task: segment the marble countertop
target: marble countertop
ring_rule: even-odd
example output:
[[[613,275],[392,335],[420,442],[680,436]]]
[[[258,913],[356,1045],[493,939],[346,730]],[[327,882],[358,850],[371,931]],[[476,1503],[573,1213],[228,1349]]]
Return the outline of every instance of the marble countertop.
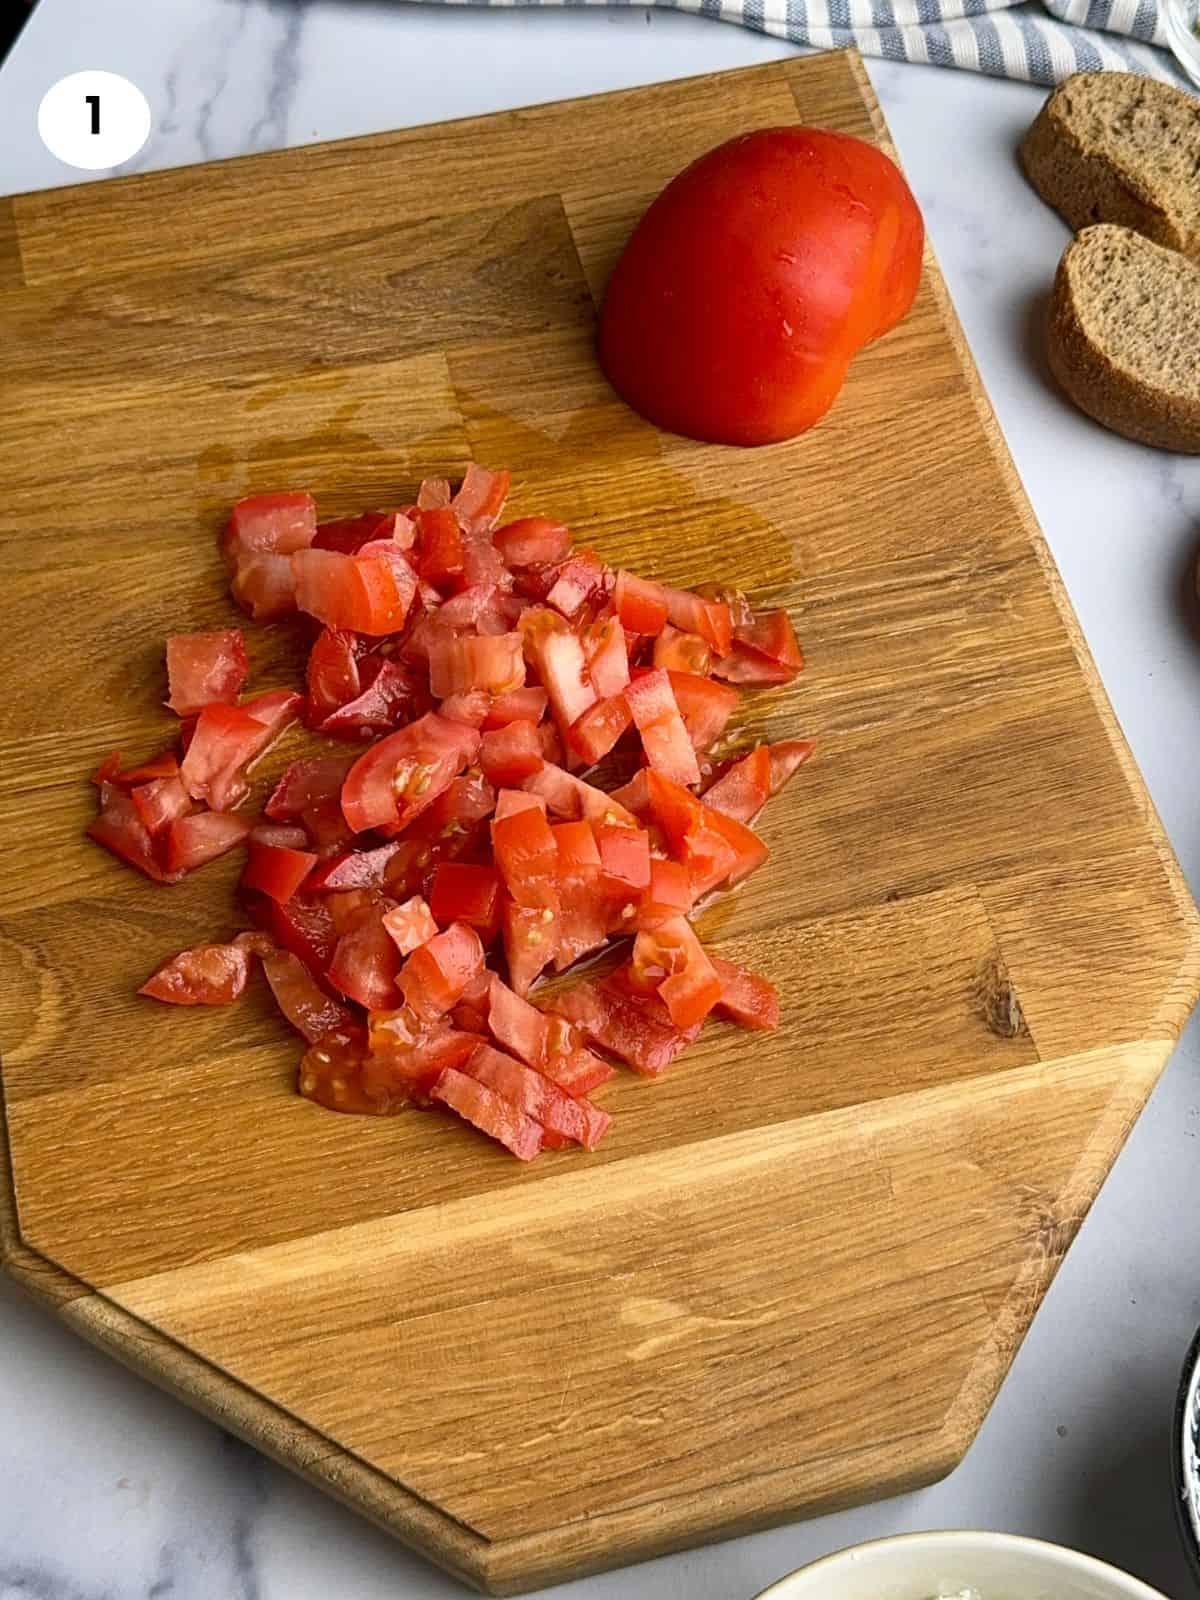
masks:
[[[1200,1026],[1192,1024],[1083,1227],[968,1458],[946,1482],[919,1494],[665,1559],[562,1588],[577,1600],[745,1600],[786,1571],[844,1545],[891,1532],[974,1525],[1040,1535],[1105,1557],[1177,1597],[1192,1591],[1172,1522],[1167,1443],[1178,1368],[1200,1313]],[[1109,435],[1070,409],[1049,386],[1034,330],[1067,230],[1030,194],[1014,163],[1014,144],[1039,105],[1042,91],[953,71],[873,62],[869,67],[980,370],[1123,727],[1193,887],[1200,887],[1200,643],[1188,620],[1187,568],[1200,540],[1200,460],[1156,453]],[[381,0],[43,0],[0,74],[0,193],[81,181],[38,143],[34,114],[45,88],[67,72],[98,67],[129,76],[151,100],[155,129],[133,167],[162,167],[374,131],[773,59],[790,48],[716,21],[632,8],[549,11],[442,9]],[[0,1280],[0,1600],[431,1600],[465,1591],[369,1527],[86,1347]]]

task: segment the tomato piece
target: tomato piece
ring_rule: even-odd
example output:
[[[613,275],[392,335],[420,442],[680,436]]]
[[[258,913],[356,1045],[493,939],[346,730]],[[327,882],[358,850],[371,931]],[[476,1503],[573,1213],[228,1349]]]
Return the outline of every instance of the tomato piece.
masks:
[[[700,752],[709,749],[721,735],[738,703],[739,697],[736,689],[690,672],[669,671],[671,686],[694,748]]]
[[[249,791],[243,772],[290,722],[301,705],[301,697],[286,691],[272,691],[240,706],[210,705],[201,710],[179,774],[192,797],[206,802],[216,811],[228,810],[240,803]]]
[[[455,1026],[470,1032],[486,1034],[491,984],[496,975],[486,968],[469,983],[460,1000],[451,1011],[451,1019]]]
[[[559,944],[557,911],[553,906],[534,907],[518,905],[514,900],[507,900],[502,908],[502,934],[511,987],[520,997],[527,995],[532,984],[544,969],[556,956]]]
[[[268,845],[296,850],[304,850],[308,843],[308,837],[304,829],[298,825],[266,822],[255,825],[248,837],[249,843]]]
[[[620,694],[630,681],[628,649],[624,629],[617,618],[610,616],[596,622],[587,629],[583,639],[589,678],[598,696],[608,698]]]
[[[106,783],[101,789],[102,809],[86,830],[87,834],[117,857],[157,882],[175,882],[183,875],[181,871],[168,871],[159,858],[154,841],[130,795]]]
[[[432,1092],[432,1097],[457,1113],[461,1118],[500,1143],[519,1159],[526,1161],[534,1159],[542,1147],[542,1127],[493,1091],[456,1068],[447,1068],[440,1075]]]
[[[722,984],[717,972],[686,917],[677,916],[663,921],[656,929],[639,931],[634,943],[630,973],[633,983],[656,990],[675,1025],[683,1029],[701,1023],[721,998]]]
[[[412,546],[415,531],[413,523],[403,514],[391,512],[366,512],[357,517],[328,521],[318,524],[311,548],[331,550],[346,554],[357,554],[366,544],[386,540],[393,541],[399,549],[406,549]]]
[[[550,1057],[542,1069],[547,1077],[574,1096],[583,1098],[615,1076],[615,1068],[581,1045],[564,1054]]]
[[[744,823],[750,823],[770,796],[771,760],[767,745],[759,745],[746,756],[732,765],[705,791],[703,799],[706,806]]]
[[[499,522],[508,493],[511,477],[507,470],[492,471],[472,463],[468,468],[459,488],[450,503],[464,531],[479,534],[490,534]]]
[[[244,842],[253,825],[249,818],[207,810],[202,810],[190,815],[178,816],[167,825],[165,832],[165,857],[168,872],[188,872],[226,853]]]
[[[440,640],[431,647],[429,661],[431,691],[437,699],[479,688],[492,694],[505,694],[524,685],[525,667],[521,633],[515,632],[501,635],[484,636],[478,635]]]
[[[479,734],[474,730],[430,713],[397,732],[386,737],[362,754],[349,770],[342,791],[341,804],[347,823],[356,832],[380,826],[401,832],[446,789],[457,774],[478,755]]]
[[[757,614],[736,629],[735,639],[740,651],[761,657],[789,671],[792,677],[804,667],[804,659],[788,612],[782,608]]]
[[[488,584],[498,591],[506,590],[513,580],[499,553],[484,533],[465,532],[463,544],[463,571],[459,583],[464,587]]]
[[[390,1095],[380,1086],[368,1087],[364,1081],[364,1071],[369,1060],[364,1030],[357,1023],[328,1032],[303,1055],[298,1074],[299,1093],[328,1110],[354,1114],[386,1115],[408,1102],[403,1092]]]
[[[334,711],[357,697],[360,691],[359,658],[362,653],[362,643],[358,636],[343,629],[326,627],[322,629],[310,652],[306,671],[307,707],[309,725],[319,724]]]
[[[476,931],[462,923],[456,922],[410,954],[401,969],[399,981],[405,1002],[423,1021],[435,1022],[458,1002],[470,981],[483,970],[485,962],[483,946]]]
[[[493,819],[491,830],[495,860],[511,897],[520,906],[558,910],[558,855],[554,838],[545,815],[538,808],[527,808]]]
[[[98,785],[107,783],[126,790],[158,779],[176,777],[179,772],[179,761],[173,749],[168,749],[144,763],[123,771],[121,767],[121,758],[118,752],[111,753],[92,776],[92,782]]]
[[[572,1096],[539,1071],[488,1045],[483,1045],[473,1054],[464,1070],[468,1076],[492,1089],[547,1130],[592,1150],[611,1124],[611,1117],[588,1101]]]
[[[384,927],[396,946],[401,956],[407,956],[438,935],[438,926],[429,906],[422,896],[413,896],[402,904],[393,907],[386,912],[383,919]]]
[[[617,572],[613,595],[617,615],[624,628],[634,635],[654,636],[660,633],[667,621],[668,613],[667,591],[662,585],[641,578],[622,568]]]
[[[418,570],[423,580],[442,588],[463,576],[464,546],[462,530],[457,517],[448,506],[422,509],[418,517],[418,531],[419,549]]]
[[[421,713],[429,708],[429,700],[418,683],[413,670],[404,663],[380,656],[368,656],[361,664],[362,689],[359,694],[333,711],[320,723],[319,731],[328,736],[361,740],[395,727],[415,713],[419,706]]]
[[[338,797],[318,800],[303,809],[300,819],[312,848],[323,860],[344,853],[355,841],[355,834],[346,823]]]
[[[486,777],[497,786],[512,788],[518,786],[527,778],[541,769],[544,764],[538,731],[534,724],[528,721],[515,721],[503,727],[483,733],[479,753],[480,764]]]
[[[242,876],[242,883],[248,888],[261,891],[280,903],[286,903],[300,888],[318,862],[318,856],[309,852],[284,846],[250,842],[247,863]]]
[[[506,565],[513,569],[548,565],[561,561],[571,550],[571,534],[566,526],[553,520],[535,516],[519,519],[497,529],[492,536],[493,543]]]
[[[594,1046],[623,1061],[642,1076],[659,1076],[698,1033],[698,1029],[682,1030],[658,1018],[646,998],[629,994],[606,982],[600,985],[582,983],[550,1002],[552,1008],[577,1026]]]
[[[592,550],[582,549],[572,553],[560,564],[554,581],[546,595],[546,604],[559,612],[569,620],[574,620],[588,601],[596,594],[605,592],[608,584],[607,570]]]
[[[691,740],[681,715],[666,671],[656,668],[631,682],[624,694],[639,732],[650,766],[674,782],[684,785],[699,783],[701,776]]]
[[[308,893],[334,893],[384,887],[388,882],[387,870],[390,862],[400,847],[399,842],[390,842],[375,848],[364,850],[352,849],[327,856],[312,872],[305,885]]]
[[[461,854],[473,845],[486,821],[495,811],[497,803],[496,791],[482,774],[472,771],[454,779],[445,791],[412,824],[408,834],[411,839],[427,841],[445,855],[452,856]]]
[[[668,624],[654,641],[652,659],[654,667],[706,677],[710,673],[713,663],[713,652],[708,643],[697,634],[683,632]]]
[[[640,828],[601,823],[593,826],[599,856],[600,886],[610,896],[627,899],[639,897],[649,887],[651,868],[649,835]]]
[[[235,942],[202,944],[180,952],[161,965],[137,993],[172,1004],[217,1006],[231,1003],[244,992],[249,974],[251,950],[244,945]]]
[[[288,555],[312,544],[317,529],[315,501],[308,493],[287,492],[250,496],[235,503],[221,541],[226,560],[236,564],[244,558],[267,554]]]
[[[540,1068],[546,1060],[548,1025],[544,1014],[502,981],[497,975],[490,974],[485,1022],[493,1038],[512,1055],[531,1066]]]
[[[759,1031],[771,1031],[778,1027],[780,1020],[780,1003],[777,990],[768,980],[745,969],[735,963],[714,955],[710,958],[721,984],[721,996],[715,1008],[716,1013],[727,1017],[743,1028]]]
[[[368,1093],[391,1102],[429,1104],[435,1084],[445,1069],[463,1067],[480,1045],[487,1042],[480,1034],[454,1030],[444,1026],[426,1030],[407,1045],[392,1043],[386,1028],[376,1026],[380,1019],[395,1014],[373,1013],[371,1017],[370,1055],[363,1068],[363,1083]]]
[[[339,796],[352,757],[335,756],[303,759],[291,764],[284,772],[264,807],[265,815],[273,820],[286,821],[299,816],[308,807],[318,802]]]
[[[729,605],[721,601],[711,600],[693,592],[665,587],[665,592],[669,622],[679,630],[700,636],[718,656],[727,656],[731,650],[733,638],[733,623]]]
[[[536,686],[526,686],[492,698],[482,726],[488,731],[507,726],[514,722],[523,721],[538,724],[544,715],[548,705],[548,696],[545,690]]]
[[[263,956],[263,970],[280,1011],[292,1027],[311,1043],[315,1043],[333,1030],[353,1026],[353,1015],[346,1007],[329,996],[317,982],[308,968],[296,955],[286,950],[275,950]]]
[[[531,809],[539,810],[543,816],[547,816],[547,806],[544,798],[523,790],[502,789],[498,796],[493,816],[497,822],[523,811]]]
[[[698,895],[726,880],[737,865],[737,850],[711,822],[720,813],[710,813],[695,796],[651,769],[647,773],[647,789],[649,808],[676,856],[688,869],[694,895]]]
[[[327,625],[376,636],[401,630],[416,590],[416,578],[398,548],[392,561],[377,555],[345,555],[335,551],[304,549],[292,555],[297,607]]]
[[[169,689],[168,707],[182,717],[193,715],[212,702],[234,702],[249,671],[243,636],[240,629],[169,635],[165,644]]]
[[[633,724],[632,714],[623,693],[610,698],[596,701],[566,732],[566,744],[571,753],[581,762],[591,766],[610,752]]]
[[[386,1009],[397,1004],[397,976],[400,970],[400,955],[384,923],[384,918],[392,903],[384,898],[367,908],[353,926],[339,937],[328,974],[329,979],[341,993],[370,1009]]]
[[[425,510],[448,507],[451,501],[451,488],[448,478],[428,478],[421,481],[416,502],[418,509]]]
[[[157,835],[174,819],[187,813],[192,809],[192,800],[180,778],[175,776],[156,779],[148,783],[139,785],[130,791],[130,797],[145,827],[152,837]]]
[[[540,772],[525,780],[525,792],[539,796],[553,813],[568,820],[576,820],[581,817],[595,823],[605,822],[636,826],[638,820],[620,801],[615,792],[611,795],[547,761]]]
[[[652,930],[669,920],[690,913],[695,897],[687,868],[675,861],[654,858],[650,863],[647,885],[636,907],[634,926],[640,930]]]
[[[476,929],[485,944],[490,943],[499,929],[501,909],[501,886],[499,873],[492,866],[447,861],[438,863],[434,871],[430,902],[434,918],[441,924],[460,922]]]
[[[772,796],[783,788],[802,764],[810,758],[815,748],[815,742],[811,740],[778,741],[768,747],[770,770],[769,791]]]
[[[551,710],[563,734],[598,697],[587,674],[587,663],[582,643],[555,612],[535,609],[525,613],[520,622],[526,656],[535,667],[548,694]]]
[[[730,885],[736,884],[768,860],[769,849],[759,836],[738,820],[706,807],[706,826],[721,835],[734,857],[733,865],[727,874],[715,878],[693,873],[693,886],[698,896],[728,879]]]
[[[565,758],[564,748],[555,728],[552,723],[546,722],[538,725],[538,732],[542,756],[545,763],[560,765]]]
[[[625,784],[612,791],[609,798],[616,805],[622,808],[634,826],[646,823],[651,819],[651,810],[648,791],[648,768],[642,768]]]
[[[236,566],[230,587],[236,603],[256,621],[276,620],[297,610],[295,576],[290,555],[264,553],[241,558]]]
[[[338,941],[338,936],[330,910],[322,899],[305,894],[295,896],[284,906],[264,896],[249,902],[255,919],[266,929],[277,945],[297,956],[316,977],[322,978],[326,975]]]
[[[565,877],[599,873],[601,865],[601,857],[595,834],[589,822],[581,820],[556,824],[550,828],[557,851],[560,876]]]

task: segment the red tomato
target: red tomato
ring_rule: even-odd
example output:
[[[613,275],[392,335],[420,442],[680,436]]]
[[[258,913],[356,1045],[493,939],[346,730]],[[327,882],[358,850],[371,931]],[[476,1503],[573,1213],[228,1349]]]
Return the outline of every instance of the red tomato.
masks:
[[[283,846],[250,842],[247,861],[241,880],[247,888],[259,890],[280,903],[286,903],[300,888],[319,860],[316,855],[305,851]]]
[[[421,481],[417,498],[417,506],[420,511],[450,506],[451,488],[447,478],[428,478]]]
[[[362,688],[359,694],[330,713],[320,724],[319,732],[334,737],[364,740],[376,733],[386,731],[429,708],[430,700],[412,669],[405,663],[379,656],[367,656],[360,665]]]
[[[813,740],[792,740],[778,742],[768,747],[770,770],[769,790],[771,795],[778,793],[787,783],[801,765],[809,759],[816,747]]]
[[[490,731],[518,721],[526,721],[536,724],[540,722],[548,706],[548,695],[544,689],[535,686],[520,688],[492,699],[483,722],[484,729]]]
[[[242,633],[238,629],[170,635],[165,643],[169,688],[168,707],[182,717],[193,715],[212,702],[234,702],[249,670]]]
[[[504,694],[524,686],[525,669],[521,633],[514,632],[495,636],[467,636],[439,641],[431,647],[429,660],[431,692],[438,699],[476,689],[495,694]]]
[[[272,820],[286,821],[298,816],[308,807],[322,800],[336,798],[339,794],[351,761],[351,757],[334,756],[305,759],[292,763],[284,772],[264,807],[265,813]]]
[[[329,907],[322,898],[297,894],[284,906],[265,897],[253,899],[251,908],[254,919],[262,925],[278,945],[296,955],[315,976],[322,979],[327,972],[337,944],[338,936]]]
[[[249,974],[251,951],[246,945],[234,942],[202,944],[182,951],[165,962],[137,992],[175,1005],[226,1005],[239,997],[244,991]]]
[[[626,993],[607,982],[600,985],[582,983],[551,1001],[552,1008],[577,1026],[596,1047],[618,1058],[644,1076],[659,1076],[697,1034],[698,1030],[681,1030],[656,1016],[648,999]]]
[[[731,649],[733,637],[733,623],[730,608],[725,602],[710,599],[690,591],[667,588],[663,591],[666,595],[669,623],[679,630],[696,635],[710,646],[718,656],[726,656]]]
[[[558,901],[558,855],[553,835],[544,814],[536,808],[528,808],[493,820],[491,832],[495,860],[511,896],[519,905],[556,910]]]
[[[593,1150],[611,1123],[611,1118],[597,1107],[566,1092],[540,1072],[485,1044],[475,1052],[463,1070],[472,1078],[490,1088],[550,1132]]]
[[[526,655],[537,671],[548,694],[551,708],[560,728],[564,733],[598,697],[587,673],[587,664],[582,642],[553,610],[537,609],[525,613],[520,622]]]
[[[130,795],[106,783],[101,787],[102,809],[86,830],[89,836],[113,854],[157,882],[175,882],[183,875],[181,870],[168,870],[160,859],[155,843]]]
[[[130,791],[130,798],[148,832],[155,837],[174,819],[187,813],[192,809],[192,802],[181,779],[177,776],[157,779],[145,784],[139,785]]]
[[[602,823],[593,825],[600,859],[601,888],[614,897],[627,899],[639,897],[650,884],[651,861],[649,835],[642,829]]]
[[[399,832],[429,806],[478,752],[479,734],[474,730],[430,713],[371,747],[351,767],[342,790],[342,808],[347,822],[356,832],[384,826]]]
[[[475,930],[461,923],[454,923],[443,932],[419,947],[405,960],[399,979],[405,1002],[422,1020],[433,1023],[457,1003],[470,981],[483,970],[485,962],[483,946]]]
[[[768,1032],[777,1028],[780,1020],[780,1003],[777,991],[768,980],[752,973],[732,962],[713,955],[711,961],[721,983],[721,994],[715,1010],[744,1028]]]
[[[358,1023],[346,1027],[340,1027],[325,1035],[304,1054],[298,1074],[298,1089],[300,1094],[329,1110],[355,1114],[385,1115],[407,1103],[407,1096],[400,1092],[390,1096],[378,1085],[366,1086],[364,1072],[369,1060],[365,1034]]]
[[[610,616],[595,623],[584,633],[584,644],[589,680],[600,698],[609,698],[620,694],[630,681],[628,649],[624,630],[618,619]]]
[[[493,535],[493,543],[508,567],[517,568],[548,565],[562,560],[571,549],[571,534],[565,525],[542,517],[528,517],[515,521],[497,529]]]
[[[647,775],[647,789],[650,808],[676,856],[688,870],[694,895],[698,895],[728,879],[738,863],[738,851],[713,822],[721,815],[710,811],[688,791],[650,770]]]
[[[900,172],[882,150],[839,132],[791,126],[745,134],[707,153],[672,181],[643,216],[609,280],[601,318],[599,346],[602,365],[613,385],[632,406],[662,428],[719,443],[753,445],[791,437],[820,420],[840,389],[850,360],[859,348],[892,327],[912,305],[920,274],[923,234],[920,213]]]
[[[471,848],[481,832],[483,825],[496,809],[497,800],[496,791],[481,773],[472,771],[454,779],[445,791],[411,825],[408,831],[410,839],[427,841],[447,857],[454,857]]]
[[[525,781],[525,791],[540,797],[551,812],[568,820],[576,820],[582,817],[593,823],[619,823],[631,826],[637,826],[637,818],[621,804],[616,794],[610,794],[588,783],[550,762],[546,762],[541,771]]]
[[[371,1019],[371,1054],[363,1067],[363,1084],[368,1093],[393,1105],[411,1102],[423,1105],[430,1103],[434,1087],[444,1070],[463,1067],[477,1048],[486,1041],[478,1034],[453,1030],[443,1025],[425,1030],[410,1044],[397,1047],[388,1042],[387,1030],[375,1026],[377,1020],[389,1014],[373,1013]]]
[[[493,471],[471,463],[450,504],[465,531],[478,534],[490,534],[499,521],[509,490],[510,474],[507,470]]]
[[[371,1009],[384,1009],[395,1006],[398,1000],[396,981],[400,966],[400,955],[384,923],[384,918],[393,903],[383,898],[366,909],[353,926],[339,938],[328,973],[329,979],[342,994]]]
[[[706,826],[721,835],[733,853],[734,863],[729,873],[718,876],[693,873],[693,885],[698,896],[726,881],[731,885],[738,883],[765,862],[769,855],[768,847],[752,830],[737,820],[718,811],[711,811],[706,807]]]
[[[697,634],[682,632],[669,623],[654,641],[652,659],[654,667],[707,677],[713,666],[713,652],[708,643]]]
[[[486,732],[482,735],[479,757],[483,772],[490,782],[500,787],[517,787],[528,777],[540,770],[544,764],[537,727],[529,721],[515,721],[501,728]]]
[[[678,916],[664,921],[654,931],[640,930],[635,940],[630,975],[636,984],[654,987],[666,1006],[672,1022],[679,1028],[700,1024],[722,997],[722,983],[687,918]]]
[[[478,931],[484,943],[490,943],[499,929],[501,906],[501,886],[499,873],[491,866],[449,861],[439,863],[434,870],[430,904],[435,921],[444,925],[455,922],[464,923]]]
[[[349,1028],[354,1020],[350,1011],[324,991],[301,960],[289,951],[277,950],[263,956],[263,969],[279,1009],[289,1023],[311,1043],[315,1043],[333,1030]]]
[[[176,817],[166,828],[166,865],[169,872],[188,872],[220,856],[244,842],[253,825],[251,819],[202,809],[194,814]]]
[[[699,783],[701,776],[692,743],[681,715],[666,671],[655,668],[631,682],[624,695],[640,734],[649,765],[674,782],[684,785]]]
[[[499,1142],[520,1160],[532,1160],[540,1151],[542,1144],[542,1130],[540,1125],[487,1087],[453,1068],[448,1068],[441,1073],[432,1092],[433,1098],[444,1104],[478,1129]]]
[[[416,588],[416,580],[398,548],[395,563],[374,555],[346,555],[333,551],[305,549],[292,556],[297,607],[330,626],[376,636],[398,631],[403,625]],[[408,579],[398,581],[396,573],[401,566],[408,570]]]
[[[549,1078],[574,1097],[585,1097],[615,1076],[615,1069],[584,1046],[579,1046],[570,1052],[550,1058],[542,1069]]]
[[[486,1018],[487,1027],[495,1040],[514,1056],[530,1066],[540,1068],[546,1060],[548,1027],[545,1015],[493,974],[489,982]]]
[[[391,842],[373,849],[361,850],[353,849],[328,856],[311,874],[306,883],[306,890],[311,893],[338,892],[363,889],[380,888],[390,884],[388,873],[389,864],[400,847],[400,842]]]
[[[231,582],[231,591],[236,603],[256,621],[275,620],[296,611],[295,577],[290,555],[265,553],[240,559]]]
[[[650,861],[647,885],[637,904],[634,925],[638,930],[653,930],[672,918],[687,915],[692,909],[694,898],[691,881],[687,868],[675,861],[655,858]]]
[[[588,601],[596,594],[605,590],[608,584],[607,570],[594,552],[584,549],[570,554],[559,566],[554,581],[546,594],[546,604],[559,612],[569,620],[575,619]]]
[[[463,575],[464,545],[461,527],[455,514],[447,507],[431,507],[421,511],[418,517],[419,560],[418,569],[422,578],[437,587],[447,586]]]
[[[804,658],[787,610],[778,609],[754,616],[736,630],[735,641],[740,654],[758,657],[787,671],[790,676],[777,681],[789,681],[804,667]]]
[[[669,675],[676,701],[695,749],[701,751],[709,749],[722,734],[739,700],[737,691],[725,685],[691,673],[671,671]]]
[[[293,718],[301,703],[300,697],[283,691],[264,695],[241,706],[209,705],[201,712],[179,773],[191,797],[204,801],[217,811],[225,811],[241,803],[249,790],[243,772]]]
[[[383,919],[384,927],[396,946],[401,956],[407,956],[437,935],[438,926],[429,906],[421,896],[414,896],[402,904],[393,907],[386,912]]]
[[[324,522],[318,525],[312,544],[313,548],[337,551],[346,554],[356,554],[365,544],[386,539],[396,542],[397,548],[406,549],[413,543],[414,526],[408,518],[398,513],[368,512],[357,517]]]
[[[126,790],[158,779],[179,776],[179,762],[174,750],[170,749],[135,767],[122,771],[120,754],[115,752],[107,756],[91,779],[96,785],[107,783]]]
[[[601,867],[601,857],[595,834],[589,822],[581,820],[556,824],[550,830],[556,846],[560,876],[564,877],[598,873]]]
[[[659,634],[667,621],[668,608],[666,590],[660,585],[622,569],[617,571],[613,597],[617,615],[626,631],[636,635],[651,636]]]
[[[502,789],[499,793],[494,810],[494,818],[497,822],[526,810],[535,809],[540,811],[544,818],[547,814],[547,804],[543,797],[525,791]]]
[[[557,954],[559,938],[557,910],[552,906],[523,906],[510,899],[504,905],[502,912],[502,933],[511,986],[520,997],[527,995],[533,982]]]
[[[356,635],[341,629],[323,628],[310,652],[306,674],[309,725],[319,724],[334,711],[357,697],[360,691],[359,658],[362,653],[362,643]]]
[[[786,683],[792,681],[798,669],[772,660],[735,639],[731,654],[717,664],[713,671],[727,683],[751,687]]]
[[[633,723],[632,714],[623,693],[610,698],[596,701],[566,732],[566,744],[572,755],[581,763],[591,765],[599,761],[612,750]]]
[[[704,805],[744,823],[750,823],[770,796],[771,760],[767,745],[759,745],[745,757],[730,766],[704,794]]]
[[[248,837],[250,843],[269,845],[296,850],[304,850],[308,842],[308,836],[303,828],[297,825],[267,822],[256,824]]]
[[[312,497],[306,493],[273,493],[244,498],[233,507],[227,529],[222,537],[222,547],[227,559],[235,563],[246,557],[268,554],[287,555],[311,545],[316,533],[316,508]]]

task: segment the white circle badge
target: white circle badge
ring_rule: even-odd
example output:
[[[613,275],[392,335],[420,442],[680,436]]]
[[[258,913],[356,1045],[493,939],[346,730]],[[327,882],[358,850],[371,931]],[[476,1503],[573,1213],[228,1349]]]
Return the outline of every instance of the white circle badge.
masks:
[[[38,132],[45,146],[60,160],[78,169],[95,170],[117,167],[131,159],[144,146],[151,129],[151,107],[141,90],[127,78],[107,71],[89,70],[70,74],[52,85],[42,98],[37,115]]]

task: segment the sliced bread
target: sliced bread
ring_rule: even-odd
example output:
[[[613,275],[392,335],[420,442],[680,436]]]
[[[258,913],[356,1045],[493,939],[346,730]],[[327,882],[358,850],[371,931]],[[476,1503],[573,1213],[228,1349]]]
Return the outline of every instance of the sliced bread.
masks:
[[[1085,412],[1114,431],[1141,442],[1176,451],[1200,454],[1200,266],[1124,227],[1105,224],[1085,228],[1065,251],[1056,274],[1048,331],[1048,352],[1051,369],[1069,397]]]
[[[1019,154],[1025,173],[1038,192],[1076,230],[1101,221],[1122,224],[1200,261],[1200,100],[1179,89],[1137,74],[1095,72],[1072,75],[1050,95],[1021,143]]]

